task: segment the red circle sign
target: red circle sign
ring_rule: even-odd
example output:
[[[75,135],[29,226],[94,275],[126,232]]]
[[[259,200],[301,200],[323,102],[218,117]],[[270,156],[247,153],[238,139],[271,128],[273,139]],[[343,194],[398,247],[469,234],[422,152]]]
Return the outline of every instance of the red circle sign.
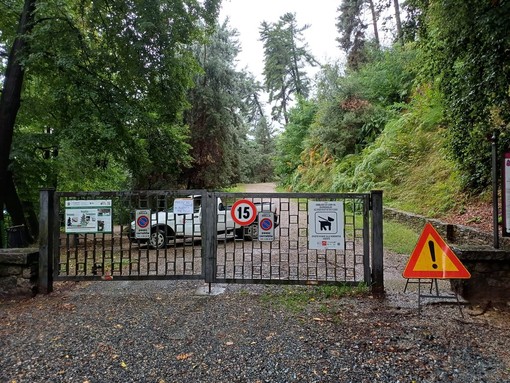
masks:
[[[264,231],[268,231],[272,229],[273,225],[273,223],[271,219],[269,218],[263,218],[260,222],[260,228]]]
[[[150,221],[148,216],[144,215],[142,215],[138,217],[137,221],[137,225],[141,228],[146,228],[149,224]]]
[[[235,202],[232,207],[231,211],[231,215],[234,222],[242,226],[246,226],[249,225],[255,221],[257,212],[256,206],[251,201],[244,199]]]

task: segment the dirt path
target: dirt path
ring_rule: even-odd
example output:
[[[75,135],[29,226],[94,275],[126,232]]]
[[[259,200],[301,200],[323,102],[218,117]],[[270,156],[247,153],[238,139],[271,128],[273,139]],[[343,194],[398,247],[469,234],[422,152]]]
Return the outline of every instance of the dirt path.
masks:
[[[247,192],[253,192],[268,193],[272,193],[276,192],[276,183],[254,183],[252,184],[247,184],[239,185]]]

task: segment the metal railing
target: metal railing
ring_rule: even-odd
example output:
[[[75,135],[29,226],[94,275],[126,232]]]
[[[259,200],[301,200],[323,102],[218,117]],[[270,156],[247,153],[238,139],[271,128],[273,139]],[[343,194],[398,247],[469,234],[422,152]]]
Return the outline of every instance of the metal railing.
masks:
[[[217,245],[213,281],[233,283],[259,283],[308,284],[331,283],[356,284],[363,283],[370,284],[370,255],[369,220],[370,194],[353,194],[281,193],[269,194],[247,193],[214,193],[231,206],[236,200],[247,199],[275,209],[278,217],[273,240],[265,242],[257,240],[257,235],[230,241],[227,237],[219,238]],[[310,201],[317,202],[338,202],[343,205],[343,222],[339,223],[337,217],[323,220],[324,238],[333,239],[331,224],[339,238],[343,238],[343,245],[332,248],[312,249],[310,245],[311,225],[315,225],[314,217],[309,216]],[[254,231],[260,229],[254,225]]]
[[[41,194],[41,209],[40,228],[41,234],[40,291],[51,292],[53,280],[148,279],[202,279],[210,283],[321,284],[369,284],[375,293],[383,293],[382,262],[382,192],[346,194],[318,193],[239,193],[209,192],[201,190],[116,192],[86,192],[74,193],[43,190]],[[259,220],[245,227],[232,221],[231,207],[239,200],[253,201],[259,210],[274,211],[274,230],[269,237],[259,238],[260,226]],[[141,209],[151,212],[150,230],[143,235],[137,235],[136,211]],[[194,210],[181,215],[173,212],[174,200],[195,196]],[[334,211],[327,217],[321,213],[310,218],[310,207],[322,205],[341,207],[341,214]],[[331,239],[339,242],[333,246],[311,246],[311,235],[314,230],[324,232],[324,244]],[[88,206],[104,202],[108,207]],[[332,228],[341,232],[330,236]]]

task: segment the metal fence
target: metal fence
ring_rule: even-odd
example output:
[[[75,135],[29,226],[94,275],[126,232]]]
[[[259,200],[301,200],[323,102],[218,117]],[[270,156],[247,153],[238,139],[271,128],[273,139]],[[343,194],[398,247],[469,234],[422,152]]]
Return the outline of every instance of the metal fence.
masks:
[[[202,190],[113,192],[87,192],[73,193],[44,190],[41,194],[41,291],[51,291],[53,281],[65,280],[202,279],[210,283],[319,284],[368,284],[376,292],[382,290],[382,192],[349,194],[315,193],[239,193],[209,192]],[[270,213],[272,228],[269,236],[261,237],[262,227],[257,215],[251,225],[239,225],[231,211],[238,201],[253,201],[259,213]],[[341,212],[311,213],[311,207],[323,205],[341,207]],[[310,238],[315,229],[324,231],[323,245],[314,246]],[[176,200],[190,202],[187,212],[174,211]],[[332,246],[327,245],[329,240],[338,241]]]
[[[349,283],[370,283],[369,194],[268,194],[246,193],[242,194],[216,193],[228,206],[241,199],[252,200],[266,206],[271,206],[276,210],[278,218],[273,241],[248,240],[242,238],[231,242],[225,236],[217,243],[214,270],[214,279],[221,282],[236,283],[279,283],[290,284]],[[324,224],[329,225],[333,224],[342,231],[341,235],[345,239],[340,249],[310,249],[310,225],[315,224],[309,214],[309,201],[321,202],[328,201],[341,202],[344,207],[343,228],[338,225],[336,216],[330,223],[325,216]],[[331,230],[325,230],[328,237]]]

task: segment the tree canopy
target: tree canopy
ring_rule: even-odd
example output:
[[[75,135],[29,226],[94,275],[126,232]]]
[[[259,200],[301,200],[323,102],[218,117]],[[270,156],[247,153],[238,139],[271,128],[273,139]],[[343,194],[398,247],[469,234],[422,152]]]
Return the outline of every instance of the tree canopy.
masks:
[[[510,146],[510,91],[510,40],[505,22],[510,16],[509,1],[409,0],[400,5],[398,0],[342,0],[338,8],[337,39],[349,60],[323,64],[315,80],[309,77],[307,70],[318,63],[311,53],[304,38],[308,25],[299,26],[295,13],[284,13],[275,23],[263,22],[258,32],[263,45],[264,72],[262,81],[236,65],[236,58],[241,49],[237,32],[217,19],[221,0],[133,0],[125,2],[58,0],[11,0],[0,2],[0,73],[4,73],[0,107],[0,183],[0,205],[6,205],[15,224],[26,224],[22,203],[35,201],[40,187],[55,187],[60,190],[78,190],[134,188],[223,188],[242,181],[268,181],[276,175],[284,186],[305,190],[350,191],[417,183],[409,175],[414,167],[430,185],[440,179],[455,183],[461,178],[463,186],[474,192],[486,188],[490,180],[490,135],[499,134],[502,151]],[[425,162],[445,165],[447,172],[422,167]],[[382,37],[391,23],[393,43]],[[28,208],[33,222],[35,207]],[[402,22],[399,9],[405,9]],[[439,192],[453,189],[445,186]]]
[[[269,94],[269,103],[274,102],[272,113],[273,120],[280,121],[283,117],[284,123],[288,124],[288,109],[293,95],[300,97],[308,97],[310,90],[310,80],[306,74],[305,69],[306,65],[316,66],[316,61],[309,51],[307,45],[304,41],[302,34],[309,26],[298,27],[296,15],[291,13],[286,13],[275,23],[262,22],[260,29],[260,38],[264,45],[264,74],[266,89]]]
[[[416,0],[410,3],[420,10],[419,42],[424,54],[422,75],[439,79],[439,84],[445,99],[448,121],[449,148],[460,167],[467,187],[479,190],[490,184],[491,176],[490,145],[488,138],[496,131],[500,133],[502,147],[507,147],[510,143],[508,129],[510,122],[510,94],[509,90],[510,78],[510,38],[505,21],[510,18],[510,3],[506,1],[484,1],[469,0],[461,2],[445,1],[432,2]],[[485,146],[486,150],[479,150]]]
[[[105,170],[112,170],[121,179],[132,180],[135,186],[149,188],[161,184],[161,177],[171,181],[190,162],[186,141],[188,130],[183,121],[183,112],[188,106],[187,92],[193,84],[193,76],[200,68],[191,48],[194,43],[205,39],[216,19],[219,8],[219,0],[200,1],[190,0],[110,2],[104,1],[55,1],[39,2],[26,0],[24,9],[19,1],[0,2],[1,24],[0,47],[12,54],[2,64],[6,69],[0,109],[5,112],[0,120],[2,156],[0,175],[12,174],[23,199],[30,199],[24,193],[35,193],[39,187],[58,186],[62,190],[86,179],[90,187],[97,187],[93,176],[104,181]],[[9,85],[14,79],[13,75],[17,75],[18,95],[12,96]],[[7,204],[12,216],[22,221],[14,204]],[[14,189],[0,198],[0,206],[12,196]],[[9,139],[15,136],[12,152]],[[11,106],[17,102],[21,105],[20,109]],[[31,174],[31,184],[25,174]]]

